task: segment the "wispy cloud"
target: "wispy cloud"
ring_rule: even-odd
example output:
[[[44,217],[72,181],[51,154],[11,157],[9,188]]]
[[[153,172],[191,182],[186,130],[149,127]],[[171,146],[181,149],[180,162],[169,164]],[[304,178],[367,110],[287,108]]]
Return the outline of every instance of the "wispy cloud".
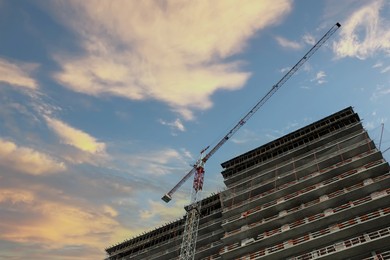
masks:
[[[379,68],[383,66],[383,63],[382,62],[378,62],[372,66],[374,67],[372,68]]]
[[[231,139],[231,142],[241,145],[241,144],[245,144],[258,141],[261,139],[259,134],[255,132],[245,129],[243,129],[241,133]]]
[[[49,155],[39,151],[33,149],[28,147],[19,146],[12,142],[0,138],[0,165],[5,168],[11,169],[20,172],[33,175],[41,175],[59,172],[66,170],[65,164],[56,160]]]
[[[278,35],[275,39],[279,45],[283,47],[284,48],[292,49],[296,50],[297,49],[301,49],[303,47],[300,43],[293,41],[287,39],[279,36]]]
[[[314,45],[316,42],[315,37],[313,35],[309,34],[305,34],[302,38],[305,43],[309,45]]]
[[[190,1],[181,3],[152,1],[115,1],[110,3],[103,1],[57,1],[52,11],[62,10],[56,17],[62,17],[61,21],[78,33],[85,53],[81,55],[56,55],[55,59],[62,69],[53,75],[61,84],[75,91],[97,96],[106,95],[119,96],[136,100],[155,99],[164,102],[186,119],[193,119],[193,110],[203,110],[212,107],[211,94],[220,89],[233,90],[243,87],[251,73],[242,71],[241,61],[225,61],[225,59],[243,50],[248,39],[261,29],[279,22],[291,9],[291,2],[286,0],[253,1],[240,3],[225,1]]]
[[[68,125],[64,122],[57,119],[46,116],[45,117],[48,125],[61,140],[65,144],[69,145],[88,153],[97,154],[101,154],[105,153],[106,144],[102,142],[99,142],[92,136],[87,133]]]
[[[342,23],[343,27],[340,33],[340,40],[335,42],[333,46],[333,50],[338,58],[348,57],[356,57],[360,59],[365,59],[379,52],[390,53],[390,20],[384,16],[381,17],[381,10],[388,1],[378,0],[366,2],[367,4],[358,8],[355,12],[351,14],[347,20]]]
[[[311,81],[314,81],[318,83],[316,84],[322,84],[326,82],[325,77],[326,79],[326,73],[323,71],[318,71],[316,75]]]
[[[38,88],[38,84],[34,78],[30,75],[38,68],[38,64],[33,63],[13,62],[0,58],[0,82],[8,84],[12,86],[21,87],[27,89],[33,90]]]
[[[281,73],[287,73],[290,69],[291,71],[291,67],[285,67],[281,69],[280,70]]]
[[[378,86],[373,93],[371,97],[371,100],[375,100],[381,98],[390,94],[390,89],[389,87],[379,86]]]
[[[189,159],[187,154],[183,154],[176,150],[171,148],[168,148],[155,151],[150,151],[146,153],[141,152],[130,156],[127,160],[129,164],[138,171],[144,174],[149,175],[155,175],[157,176],[170,174],[179,172],[182,173],[184,169],[188,169],[189,162],[188,164],[187,160]]]
[[[164,120],[160,119],[159,122],[163,125],[169,126],[172,130],[177,130],[182,132],[186,131],[185,127],[179,118],[176,119],[176,120],[172,122],[168,122]]]
[[[166,222],[171,221],[175,219],[184,215],[185,213],[184,206],[188,204],[188,200],[185,195],[182,199],[180,196],[175,196],[174,203],[168,205],[166,204],[162,204],[160,201],[148,200],[148,204],[147,208],[139,211],[139,216],[143,221],[150,220],[154,219],[160,222]]]
[[[390,71],[390,66],[388,66],[384,68],[381,70],[381,73],[386,73]]]

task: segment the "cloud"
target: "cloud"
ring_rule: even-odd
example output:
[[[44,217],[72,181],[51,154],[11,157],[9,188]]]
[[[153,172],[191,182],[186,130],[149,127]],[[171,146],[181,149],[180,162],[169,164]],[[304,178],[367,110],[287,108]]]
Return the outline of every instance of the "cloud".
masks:
[[[275,37],[276,40],[278,44],[284,48],[293,49],[295,50],[300,49],[303,47],[300,43],[293,41],[291,41],[282,37],[278,36],[279,37]]]
[[[0,58],[0,82],[2,82],[13,86],[20,87],[27,89],[33,90],[38,88],[38,85],[35,79],[30,76],[37,68],[38,64],[33,63],[11,62],[4,59]]]
[[[14,190],[6,189],[2,188],[0,191],[0,203],[9,202],[12,204],[22,203],[24,204],[28,204],[32,202],[34,198],[33,194],[31,192],[24,190],[18,190],[17,192]]]
[[[172,221],[173,220],[181,218],[186,214],[184,207],[189,204],[188,194],[184,193],[176,193],[174,199],[168,204],[160,202],[162,201],[157,201],[150,199],[145,204],[144,209],[139,210],[138,216],[142,221],[146,221],[153,224],[151,226],[160,226]]]
[[[390,94],[390,88],[387,88],[383,86],[380,86],[376,88],[372,95],[370,99],[373,100],[375,100],[381,98]]]
[[[0,239],[20,243],[29,243],[44,244],[46,249],[56,249],[68,246],[79,246],[87,244],[98,249],[104,248],[108,243],[113,242],[113,234],[121,232],[123,228],[115,219],[115,210],[107,206],[97,207],[93,207],[86,205],[81,206],[73,204],[56,201],[55,202],[39,197],[34,193],[27,190],[11,188],[7,188],[0,191],[0,204],[2,207],[2,220],[0,224]],[[8,204],[12,202],[12,206]]]
[[[376,127],[375,126],[374,122],[365,122],[364,127],[364,128],[368,130],[372,130]]]
[[[13,142],[4,140],[0,138],[0,165],[3,167],[14,170],[33,175],[41,175],[59,172],[66,170],[66,166],[63,162],[59,162],[50,156],[46,154],[27,147],[19,147]]]
[[[291,70],[291,67],[285,67],[281,69],[280,70],[281,73],[286,73]]]
[[[390,66],[388,66],[384,68],[381,70],[381,73],[386,73],[390,71]]]
[[[179,118],[177,119],[176,120],[172,122],[168,122],[161,119],[158,121],[163,125],[165,125],[171,127],[171,129],[176,130],[183,132],[186,130],[183,124]]]
[[[231,143],[232,142],[239,145],[243,144],[252,143],[260,140],[261,139],[259,134],[255,132],[245,129],[243,129],[241,133],[231,139]]]
[[[179,171],[183,175],[183,169],[189,169],[188,165],[189,165],[186,161],[188,158],[188,153],[181,153],[173,149],[169,148],[165,148],[157,151],[151,151],[144,153],[140,152],[126,159],[131,166],[131,168],[134,168],[146,175],[165,175],[175,173]]]
[[[390,53],[390,20],[384,17],[381,17],[381,9],[388,2],[380,0],[366,2],[367,5],[358,8],[355,12],[351,14],[347,20],[343,22],[343,26],[340,32],[340,40],[335,42],[333,46],[333,50],[338,58],[349,57],[355,57],[361,59],[365,59],[379,52]]]
[[[93,154],[104,154],[106,146],[104,142],[98,142],[95,138],[88,134],[78,129],[74,128],[63,122],[57,119],[52,118],[45,116],[46,121],[48,125],[55,133],[59,137],[63,143],[74,147],[82,151]]]
[[[314,45],[316,42],[314,36],[309,34],[305,34],[302,39],[303,39],[304,42],[309,45]]]
[[[310,81],[316,81],[318,85],[319,84],[322,84],[326,82],[325,78],[326,76],[325,72],[324,71],[320,71],[316,74],[315,78],[314,78]]]
[[[248,39],[258,31],[271,25],[278,24],[291,9],[291,1],[283,0],[246,1],[242,2],[220,0],[222,1],[190,1],[182,2],[140,1],[56,1],[51,10],[59,20],[78,34],[84,54],[70,54],[54,55],[54,59],[58,62],[61,70],[54,74],[54,78],[64,86],[74,91],[96,96],[108,95],[123,97],[134,100],[152,99],[164,102],[185,119],[193,119],[193,110],[203,110],[212,107],[211,95],[218,90],[235,90],[241,88],[251,74],[242,70],[243,62],[226,60],[244,49]]]

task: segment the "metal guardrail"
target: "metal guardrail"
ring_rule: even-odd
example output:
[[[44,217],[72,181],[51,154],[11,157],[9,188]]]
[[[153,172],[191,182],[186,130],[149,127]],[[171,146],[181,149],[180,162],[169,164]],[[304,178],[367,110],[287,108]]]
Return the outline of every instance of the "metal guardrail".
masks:
[[[382,159],[377,161],[369,163],[357,169],[351,170],[347,172],[341,174],[332,178],[319,183],[308,187],[285,196],[256,207],[249,210],[245,212],[231,217],[227,219],[223,220],[222,224],[227,224],[231,222],[237,221],[243,217],[247,217],[251,214],[258,212],[272,206],[286,201],[297,197],[316,189],[320,188],[324,186],[343,179],[364,170],[366,170],[385,161]],[[364,181],[355,185],[327,194],[328,198],[333,198],[340,195],[345,194],[351,191],[364,186]],[[305,208],[310,206],[321,202],[320,198],[316,200],[306,203],[299,207],[299,209]],[[291,211],[287,210],[288,214]]]
[[[375,255],[367,258],[361,259],[364,260],[385,260],[390,259],[390,249],[389,251],[381,252],[376,252]]]
[[[269,190],[260,194],[254,196],[244,201],[234,204],[230,206],[226,206],[223,208],[223,212],[226,212],[240,207],[246,205],[250,203],[254,200],[264,197],[270,194],[294,185],[300,182],[296,180],[295,180],[288,183],[278,187]],[[368,151],[355,156],[340,163],[338,163],[337,167],[358,160],[364,156],[369,154],[373,152],[373,150]],[[319,174],[323,174],[335,168],[336,168],[336,165],[332,165],[328,167],[323,169],[322,169],[317,172],[315,172],[306,176],[305,175],[305,179],[314,178],[318,176]],[[323,182],[326,184],[336,181],[338,179],[334,179],[332,178]],[[342,179],[345,176],[341,175]],[[349,172],[344,173],[348,175]]]
[[[377,210],[376,211],[366,214],[360,216],[337,224],[318,231],[309,233],[303,236],[280,243],[271,247],[266,248],[258,251],[257,254],[263,254],[260,252],[264,252],[264,254],[278,251],[288,247],[292,245],[296,245],[306,241],[314,239],[336,231],[344,229],[348,227],[360,224],[373,219],[378,218],[385,215],[390,215],[390,207],[386,208]],[[277,229],[269,231],[263,233],[258,236],[256,241],[275,235],[282,232],[282,228],[277,228]],[[372,200],[372,196],[368,196],[361,199],[356,200],[350,203],[347,203],[348,207],[344,207],[343,210],[345,210],[350,207],[358,205]],[[220,250],[220,254],[223,254],[241,247],[239,243],[235,243],[230,245],[229,245]],[[308,218],[306,218],[302,221],[300,219],[298,224],[295,222],[291,224],[295,224],[294,228],[304,224],[307,222]],[[390,188],[382,191],[381,193],[388,195],[390,194]],[[319,217],[317,217],[311,221],[316,221]],[[243,257],[250,256],[251,255],[247,255]]]
[[[336,252],[340,252],[346,249],[352,248],[371,241],[378,240],[382,238],[390,236],[390,227],[382,229],[365,234],[360,235],[355,237],[329,246],[314,250],[309,253],[307,253],[288,259],[289,260],[307,260],[317,258],[317,257],[332,254]],[[380,258],[374,258],[366,258],[369,259],[382,259]],[[387,252],[387,256],[390,256],[389,252]],[[382,258],[383,259],[390,259],[388,258]]]
[[[364,133],[361,129],[359,133],[354,136],[350,137],[349,139],[338,142],[332,143],[334,142],[329,142],[327,145],[316,148],[309,152],[290,159],[290,160],[286,161],[287,163],[302,159],[307,156],[314,155],[319,152],[323,151],[332,147],[334,147],[338,146],[342,143],[347,142],[351,139],[356,137]],[[350,150],[355,148],[365,142],[366,143],[371,140],[366,138],[366,139],[348,146],[340,150],[345,151]],[[254,178],[252,178],[247,177],[242,180],[237,182],[234,186],[238,186],[243,184],[244,183],[252,180]],[[248,171],[252,170],[257,167],[261,166],[263,165],[254,165],[242,171],[240,174],[246,173]],[[277,155],[274,159],[275,160],[287,155],[291,153],[289,152],[290,153]],[[273,171],[277,169],[277,166],[274,167],[268,170],[268,172]],[[332,154],[333,153],[329,154],[325,154],[325,159],[328,159]],[[235,195],[231,194],[226,197],[226,199],[228,199]],[[324,139],[325,138],[321,138],[317,140],[320,141]],[[300,166],[299,169],[304,167],[305,166]],[[233,176],[237,177],[238,176],[234,175]]]

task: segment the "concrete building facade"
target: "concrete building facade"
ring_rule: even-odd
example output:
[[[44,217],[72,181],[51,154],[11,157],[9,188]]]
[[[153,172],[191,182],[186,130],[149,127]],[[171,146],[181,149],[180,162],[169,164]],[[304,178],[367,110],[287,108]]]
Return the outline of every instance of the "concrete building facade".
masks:
[[[196,259],[286,259],[295,260],[318,259],[390,259],[390,167],[362,126],[359,116],[349,107],[260,147],[222,163],[224,181],[226,185],[226,190],[202,200],[202,211],[197,242]],[[105,249],[109,259],[179,259],[181,238],[185,221],[184,217],[154,230]]]

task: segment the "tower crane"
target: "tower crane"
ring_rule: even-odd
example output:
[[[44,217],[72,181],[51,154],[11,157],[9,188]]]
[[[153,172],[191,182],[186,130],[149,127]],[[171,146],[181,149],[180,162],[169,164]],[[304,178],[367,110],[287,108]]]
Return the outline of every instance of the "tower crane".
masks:
[[[180,253],[180,260],[190,260],[194,259],[200,214],[201,204],[198,198],[203,187],[204,177],[204,166],[207,161],[258,111],[260,107],[264,105],[269,99],[305,62],[334,34],[340,26],[340,23],[336,23],[288,72],[257,102],[253,108],[248,111],[245,115],[218,143],[205,154],[205,152],[211,147],[208,146],[200,152],[200,157],[189,172],[167,193],[161,199],[167,203],[172,199],[172,195],[194,174],[193,185],[191,192],[190,203],[187,209],[186,219]]]

